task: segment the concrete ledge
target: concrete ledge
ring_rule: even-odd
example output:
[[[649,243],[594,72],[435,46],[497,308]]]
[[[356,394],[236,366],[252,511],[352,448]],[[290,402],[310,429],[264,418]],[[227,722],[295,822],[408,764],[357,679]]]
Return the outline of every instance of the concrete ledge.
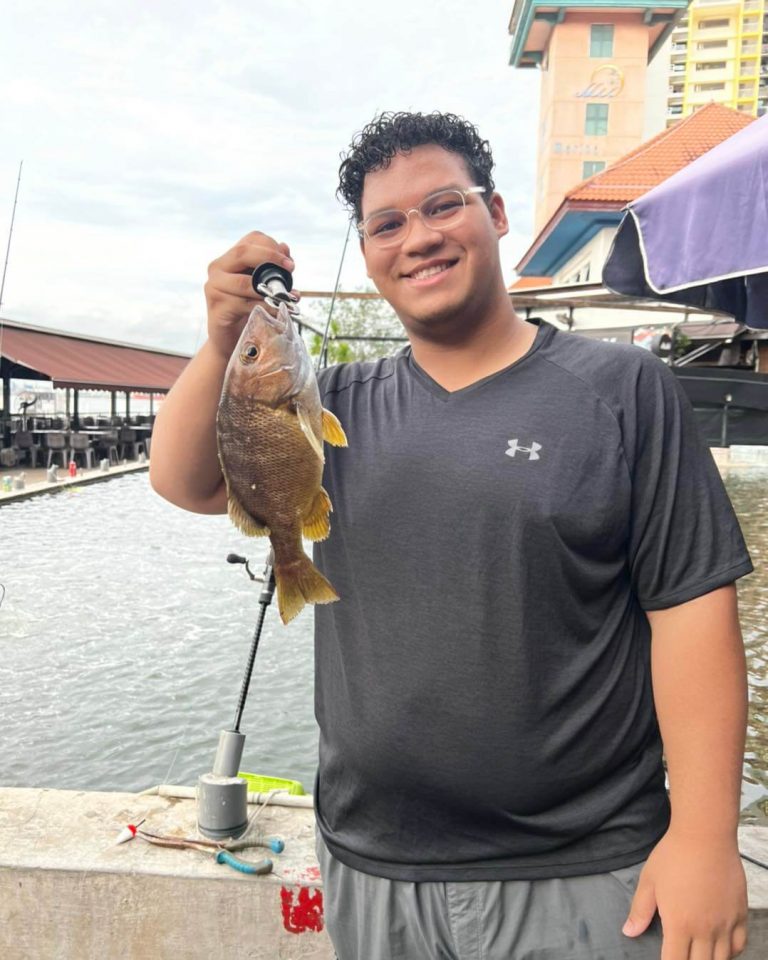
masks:
[[[195,801],[129,794],[0,788],[0,956],[5,960],[208,960],[214,957],[235,957],[250,960],[333,960],[333,949],[323,927],[322,891],[314,849],[314,811],[268,805],[257,817],[261,832],[285,840],[285,853],[276,856],[263,848],[253,848],[236,855],[246,860],[273,859],[274,873],[264,876],[248,876],[215,862],[212,854],[195,850],[157,847],[137,839],[115,847],[115,839],[125,825],[146,818],[145,827],[159,833],[195,837]]]
[[[714,459],[719,468],[742,468],[757,467],[768,468],[768,446],[750,445],[733,445],[727,448],[719,447],[710,448]]]
[[[285,840],[285,853],[276,855],[255,847],[237,855],[252,861],[270,855],[275,871],[267,876],[246,876],[218,863],[205,851],[155,847],[137,838],[117,847],[114,840],[125,825],[146,818],[145,827],[158,833],[195,837],[195,801],[152,795],[0,788],[0,957],[4,960],[205,960],[235,956],[241,960],[332,960],[334,953],[323,927],[322,886],[314,851],[314,814],[310,808],[264,806],[257,820],[261,833]],[[764,960],[768,955],[768,870],[745,861],[749,893],[749,945],[740,960]],[[738,839],[741,851],[768,864],[768,827],[742,826]]]

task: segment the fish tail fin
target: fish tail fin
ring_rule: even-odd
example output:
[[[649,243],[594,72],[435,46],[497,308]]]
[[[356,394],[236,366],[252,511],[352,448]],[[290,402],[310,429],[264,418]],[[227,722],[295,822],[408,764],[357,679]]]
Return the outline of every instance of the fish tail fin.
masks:
[[[327,579],[323,576],[306,555],[302,553],[300,557],[287,563],[275,564],[274,570],[276,583],[279,613],[284,624],[288,623],[302,610],[306,603],[330,603],[339,599],[338,595]]]

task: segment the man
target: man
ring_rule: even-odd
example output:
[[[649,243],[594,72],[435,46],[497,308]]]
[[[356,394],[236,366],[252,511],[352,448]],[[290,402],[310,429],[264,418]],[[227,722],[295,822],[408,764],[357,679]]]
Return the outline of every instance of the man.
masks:
[[[746,712],[745,669],[734,582],[753,568],[711,456],[699,440],[689,405],[665,364],[640,349],[586,340],[516,316],[503,283],[498,244],[508,227],[502,199],[493,189],[491,151],[472,126],[454,115],[384,114],[362,131],[341,167],[341,195],[353,211],[369,276],[401,319],[411,345],[392,359],[333,367],[320,377],[324,405],[336,412],[349,438],[349,450],[328,450],[324,481],[335,507],[332,537],[316,547],[316,562],[338,589],[340,602],[316,609],[316,709],[320,730],[320,763],[315,795],[328,927],[340,960],[467,960],[728,959],[745,946],[746,892],[736,841]],[[215,412],[226,364],[255,299],[243,272],[271,259],[293,269],[287,245],[255,232],[211,264],[208,283],[209,339],[170,393],[155,426],[151,478],[158,493],[198,513],[226,511],[226,496],[216,457]],[[671,811],[664,784],[662,740],[669,773]]]

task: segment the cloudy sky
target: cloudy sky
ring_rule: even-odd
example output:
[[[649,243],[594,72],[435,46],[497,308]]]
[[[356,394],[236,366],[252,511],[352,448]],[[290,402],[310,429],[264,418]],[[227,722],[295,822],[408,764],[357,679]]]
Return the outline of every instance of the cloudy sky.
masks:
[[[539,76],[508,67],[510,0],[447,0],[422,4],[409,0],[259,0],[255,3],[161,0],[136,2],[31,0],[6,7],[0,45],[0,241],[4,256],[19,162],[24,162],[2,313],[7,319],[191,352],[204,337],[204,283],[208,263],[250,230],[258,229],[290,244],[296,261],[295,286],[304,290],[333,288],[346,230],[347,216],[334,197],[340,151],[377,111],[390,109],[451,110],[474,121],[495,150],[497,187],[506,200],[512,230],[501,246],[507,280],[532,237],[535,147]],[[367,283],[359,251],[350,243],[342,274],[342,288],[355,289]]]

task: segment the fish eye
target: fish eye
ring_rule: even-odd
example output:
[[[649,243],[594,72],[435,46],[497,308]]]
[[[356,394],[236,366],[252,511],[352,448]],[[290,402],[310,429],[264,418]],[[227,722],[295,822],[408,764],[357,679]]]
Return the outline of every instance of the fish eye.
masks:
[[[259,353],[259,348],[253,344],[249,344],[243,351],[241,355],[244,360],[252,361],[258,357]]]

